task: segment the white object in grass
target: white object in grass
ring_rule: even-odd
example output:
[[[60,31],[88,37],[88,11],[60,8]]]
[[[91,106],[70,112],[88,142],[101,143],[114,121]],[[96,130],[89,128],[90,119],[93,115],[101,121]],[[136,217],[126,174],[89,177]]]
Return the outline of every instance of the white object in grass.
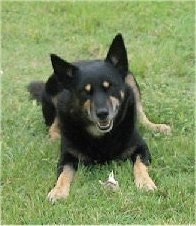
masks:
[[[109,175],[108,180],[104,182],[103,183],[100,179],[99,182],[99,183],[105,187],[112,189],[113,191],[117,191],[119,189],[119,185],[118,181],[115,180],[113,170]]]

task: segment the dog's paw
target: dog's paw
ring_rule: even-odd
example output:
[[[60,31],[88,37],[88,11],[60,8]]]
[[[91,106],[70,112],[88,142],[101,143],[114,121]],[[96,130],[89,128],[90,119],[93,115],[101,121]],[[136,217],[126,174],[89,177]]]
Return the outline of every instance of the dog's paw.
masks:
[[[64,199],[68,197],[69,193],[69,189],[67,189],[60,187],[55,187],[49,192],[47,197],[50,202],[54,203],[58,200],[60,199]]]
[[[169,135],[171,134],[171,127],[169,125],[163,124],[154,124],[153,123],[152,128],[155,132],[159,132],[164,134]]]
[[[138,188],[147,190],[148,191],[153,191],[157,189],[156,185],[155,184],[152,179],[148,176],[146,177],[140,177],[136,179],[135,178],[135,183]]]

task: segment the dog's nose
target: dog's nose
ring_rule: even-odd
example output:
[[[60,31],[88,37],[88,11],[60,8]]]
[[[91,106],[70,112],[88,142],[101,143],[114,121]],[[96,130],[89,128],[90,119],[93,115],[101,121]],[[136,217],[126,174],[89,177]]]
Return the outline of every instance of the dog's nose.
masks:
[[[109,111],[105,108],[101,108],[96,111],[96,116],[97,114],[98,119],[102,120],[106,120],[109,114]]]

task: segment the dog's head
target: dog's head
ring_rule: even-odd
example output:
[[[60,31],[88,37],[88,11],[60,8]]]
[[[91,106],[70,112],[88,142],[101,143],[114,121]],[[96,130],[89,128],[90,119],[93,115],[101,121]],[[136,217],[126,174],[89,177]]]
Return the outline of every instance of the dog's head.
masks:
[[[85,113],[90,123],[91,132],[96,130],[95,134],[103,134],[109,132],[113,127],[113,123],[118,112],[121,104],[124,98],[125,81],[128,71],[128,64],[127,55],[123,39],[121,34],[118,34],[114,39],[110,47],[105,60],[98,60],[79,62],[71,64],[63,60],[57,56],[52,54],[51,57],[52,65],[54,70],[54,74],[57,78],[64,86],[65,88],[70,90],[70,91],[77,100],[79,106],[83,113]]]

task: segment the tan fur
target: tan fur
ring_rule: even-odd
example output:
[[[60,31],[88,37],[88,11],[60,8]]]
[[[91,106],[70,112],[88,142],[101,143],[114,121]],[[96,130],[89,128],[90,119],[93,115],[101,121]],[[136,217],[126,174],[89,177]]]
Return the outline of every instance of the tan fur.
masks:
[[[147,190],[155,190],[157,188],[153,181],[150,177],[148,173],[148,169],[141,160],[139,156],[137,156],[136,162],[134,164],[134,171],[135,183],[138,188],[143,188]]]
[[[69,194],[70,189],[70,185],[73,180],[75,174],[75,170],[70,166],[66,165],[68,166],[64,166],[64,168],[62,172],[58,178],[55,187],[49,192],[48,197],[48,199],[53,203],[59,199],[66,198]]]
[[[150,121],[147,117],[143,110],[142,104],[141,102],[141,98],[135,81],[132,75],[128,75],[126,79],[126,83],[131,86],[134,94],[135,95],[136,103],[137,112],[139,117],[139,121],[144,125],[146,126],[152,130],[156,132],[160,132],[166,134],[170,134],[171,132],[171,127],[169,125],[163,124],[157,124]]]
[[[116,107],[120,105],[119,100],[115,97],[111,96],[109,97],[113,107],[114,112],[116,109]]]
[[[171,127],[165,124],[158,124],[154,123],[149,120],[144,112],[141,104],[138,104],[137,109],[137,111],[139,115],[139,119],[141,123],[145,125],[152,130],[156,132],[158,132],[166,134],[170,134],[171,132]]]
[[[88,84],[83,88],[88,92],[90,92],[92,88],[91,85],[92,84]]]
[[[109,82],[105,81],[103,83],[103,87],[107,89],[107,87],[108,89],[110,85]]]
[[[49,135],[52,141],[53,140],[60,139],[60,131],[59,120],[56,116],[53,123],[50,127],[49,130]],[[52,100],[52,101],[55,106],[56,107],[57,107],[58,97],[60,95],[57,95],[53,97]]]
[[[124,92],[122,91],[120,91],[120,95],[122,100],[124,99]]]
[[[56,96],[52,97],[52,102],[55,106],[56,108],[57,106],[57,104],[59,95],[57,94]]]
[[[60,135],[59,121],[57,117],[56,117],[52,125],[50,126],[49,131],[49,135],[52,140],[60,139],[61,136]]]
[[[83,107],[85,111],[86,109],[86,111],[90,116],[90,112],[91,104],[90,100],[88,100],[84,103]]]

